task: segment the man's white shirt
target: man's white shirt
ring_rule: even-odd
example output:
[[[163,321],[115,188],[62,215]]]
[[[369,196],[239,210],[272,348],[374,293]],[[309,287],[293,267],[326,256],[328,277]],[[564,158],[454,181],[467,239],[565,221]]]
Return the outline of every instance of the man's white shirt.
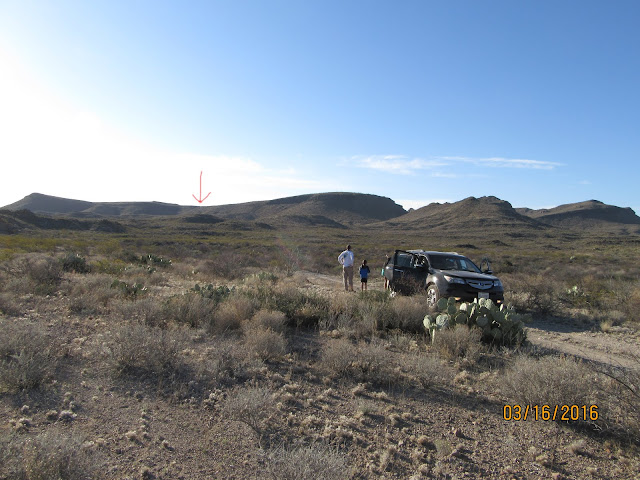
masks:
[[[338,259],[339,263],[343,265],[345,267],[353,266],[354,262],[354,256],[353,252],[349,250],[345,250],[339,255]]]

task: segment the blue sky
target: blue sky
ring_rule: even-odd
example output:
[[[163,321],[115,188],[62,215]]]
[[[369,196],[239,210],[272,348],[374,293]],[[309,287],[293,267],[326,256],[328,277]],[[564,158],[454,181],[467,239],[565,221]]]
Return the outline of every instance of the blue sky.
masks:
[[[353,191],[388,196],[407,208],[492,194],[519,206],[541,208],[594,199],[640,211],[639,179],[640,141],[640,3],[636,1],[344,1],[63,1],[0,0],[0,155],[3,181],[0,206],[35,192],[93,201],[158,201],[193,205],[201,170],[204,194],[212,192],[204,205],[234,203],[326,191]]]

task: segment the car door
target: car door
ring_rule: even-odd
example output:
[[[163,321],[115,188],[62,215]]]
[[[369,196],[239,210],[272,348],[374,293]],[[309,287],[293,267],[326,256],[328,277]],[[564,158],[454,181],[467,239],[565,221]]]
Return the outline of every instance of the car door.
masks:
[[[414,281],[410,280],[413,278],[412,271],[413,269],[414,255],[408,252],[396,250],[392,259],[387,266],[385,272],[390,280],[393,289],[406,289]]]

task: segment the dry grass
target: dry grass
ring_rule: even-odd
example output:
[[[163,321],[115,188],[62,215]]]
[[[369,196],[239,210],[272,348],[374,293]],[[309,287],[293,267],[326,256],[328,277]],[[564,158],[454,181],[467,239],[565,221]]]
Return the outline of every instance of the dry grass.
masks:
[[[6,276],[6,280],[5,289],[18,293],[33,293],[41,295],[48,295],[53,293],[58,289],[62,279],[62,265],[59,259],[48,255],[37,253],[20,254],[2,264],[2,269]]]
[[[84,480],[102,478],[100,471],[100,466],[94,453],[82,448],[80,439],[52,433],[45,433],[22,441],[14,440],[6,445],[6,457],[0,466],[0,478],[11,480]]]
[[[399,329],[410,332],[424,332],[423,322],[424,316],[428,311],[426,295],[416,295],[411,297],[399,296],[395,297],[390,301],[390,305],[392,314],[389,327]]]
[[[357,382],[369,382],[383,385],[393,383],[399,380],[393,373],[390,351],[386,350],[384,346],[377,342],[366,343],[362,342],[355,344],[345,338],[329,340],[323,348],[320,362],[320,368],[325,371],[327,375],[340,377]]]
[[[128,323],[118,328],[114,333],[111,354],[113,364],[117,372],[123,374],[158,377],[176,374],[182,365],[180,353],[186,342],[184,334],[181,330],[166,330],[137,323]]]
[[[216,306],[215,302],[198,294],[190,292],[186,294],[175,296],[169,299],[166,306],[167,317],[177,323],[187,325],[194,328],[211,325]]]
[[[259,478],[278,480],[342,480],[351,476],[345,456],[336,450],[320,445],[311,445],[288,449],[284,447],[280,447],[266,451],[263,455],[266,468]]]
[[[267,388],[256,386],[249,386],[247,387],[239,387],[230,392],[224,402],[222,409],[222,414],[228,419],[244,423],[254,431],[258,438],[259,445],[262,445],[264,437],[270,430],[269,420],[276,410],[276,403],[274,399],[274,392]]]
[[[245,333],[245,338],[244,343],[248,353],[264,361],[270,361],[280,359],[286,354],[287,348],[287,342],[282,333],[276,332],[270,329],[261,327],[258,327]]]
[[[482,335],[481,329],[475,328],[469,328],[465,325],[457,325],[453,328],[439,331],[435,334],[433,345],[434,348],[443,359],[462,362],[466,366],[475,365],[478,361],[484,349],[484,347],[480,340]]]
[[[26,324],[0,320],[0,330],[2,334],[0,338],[0,388],[5,391],[16,392],[38,388],[54,375],[56,364],[56,357],[51,353],[55,350],[54,341],[46,334],[46,330],[39,324]]]
[[[118,296],[118,291],[110,286],[114,279],[108,275],[98,274],[92,275],[76,275],[72,277],[72,280],[68,288],[68,295],[70,299],[69,309],[73,313],[92,315],[105,310],[111,300]]]
[[[256,306],[251,299],[240,295],[235,295],[230,297],[219,305],[212,318],[207,328],[210,333],[219,334],[241,329],[243,323],[244,323],[253,316]]]
[[[445,363],[439,358],[433,355],[415,354],[406,357],[406,366],[410,373],[416,380],[419,385],[425,389],[433,387],[448,387],[452,385],[456,372],[449,364]]]
[[[551,405],[584,405],[589,406],[595,403],[597,385],[599,381],[598,374],[590,367],[584,363],[570,357],[558,357],[546,356],[538,359],[524,355],[517,357],[500,379],[500,389],[514,402],[523,405]],[[606,405],[599,405],[601,417],[606,409]]]
[[[287,317],[283,312],[264,309],[262,309],[256,312],[249,322],[245,323],[244,328],[245,334],[247,334],[255,328],[260,328],[269,329],[273,331],[283,333],[286,329]]]

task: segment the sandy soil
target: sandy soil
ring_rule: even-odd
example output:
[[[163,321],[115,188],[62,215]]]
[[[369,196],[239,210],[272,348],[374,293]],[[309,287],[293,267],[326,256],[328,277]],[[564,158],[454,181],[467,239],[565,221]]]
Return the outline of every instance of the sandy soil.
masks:
[[[528,479],[631,479],[640,477],[637,449],[567,425],[541,421],[505,421],[503,415],[504,398],[494,391],[496,371],[476,374],[451,366],[455,380],[423,388],[412,381],[412,371],[400,368],[397,376],[408,379],[390,388],[366,383],[358,388],[354,382],[329,376],[318,363],[319,350],[336,339],[309,330],[289,335],[289,353],[284,359],[254,366],[235,387],[245,387],[253,382],[273,391],[275,408],[269,419],[268,446],[326,443],[346,457],[350,469],[343,478]],[[173,379],[168,385],[148,379],[114,376],[108,365],[109,337],[114,326],[106,316],[84,317],[70,314],[63,298],[52,298],[13,322],[37,321],[47,325],[51,335],[60,340],[64,353],[53,384],[32,393],[0,394],[0,436],[26,442],[46,433],[63,440],[77,437],[79,448],[97,466],[95,478],[118,479],[243,479],[266,478],[266,465],[254,430],[224,415],[223,405],[234,386],[212,387],[197,376]],[[609,334],[589,332],[557,321],[535,322],[528,327],[530,341],[537,346],[600,362],[626,366],[637,352],[638,338],[623,331]],[[341,291],[341,277],[298,272],[294,280],[298,286],[334,295]],[[216,339],[194,333],[189,349],[182,354],[197,366],[215,346]],[[382,341],[391,359],[400,359],[408,353],[389,340]],[[381,279],[372,279],[370,289],[382,289]],[[178,282],[175,289],[185,288]]]

